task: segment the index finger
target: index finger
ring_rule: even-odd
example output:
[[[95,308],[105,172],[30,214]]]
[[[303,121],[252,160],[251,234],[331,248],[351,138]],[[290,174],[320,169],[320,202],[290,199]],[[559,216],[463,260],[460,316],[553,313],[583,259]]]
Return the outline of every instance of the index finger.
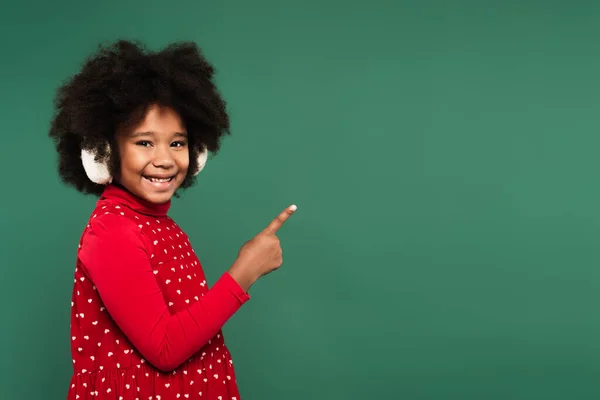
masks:
[[[269,234],[275,234],[293,213],[296,211],[297,207],[296,205],[291,205],[278,215],[267,227],[263,232]]]

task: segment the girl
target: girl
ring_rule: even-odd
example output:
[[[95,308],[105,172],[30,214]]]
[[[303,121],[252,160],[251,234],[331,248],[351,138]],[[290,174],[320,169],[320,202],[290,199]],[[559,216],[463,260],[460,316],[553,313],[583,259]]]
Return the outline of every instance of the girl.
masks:
[[[205,164],[208,151],[217,152],[223,135],[229,131],[229,121],[225,105],[212,81],[213,68],[193,43],[173,44],[158,52],[148,52],[135,42],[119,41],[110,46],[100,48],[97,54],[87,60],[80,72],[58,90],[56,101],[56,112],[49,134],[55,143],[59,158],[59,172],[62,180],[83,193],[100,196],[79,241],[71,308],[71,345],[74,370],[67,400],[109,400],[240,399],[231,358],[221,331],[224,324],[249,299],[248,290],[262,276],[278,268],[282,262],[282,253],[276,232],[296,208],[289,206],[260,233],[242,247],[235,262],[209,290],[201,265],[186,235],[167,214],[173,197],[181,189],[190,187]]]

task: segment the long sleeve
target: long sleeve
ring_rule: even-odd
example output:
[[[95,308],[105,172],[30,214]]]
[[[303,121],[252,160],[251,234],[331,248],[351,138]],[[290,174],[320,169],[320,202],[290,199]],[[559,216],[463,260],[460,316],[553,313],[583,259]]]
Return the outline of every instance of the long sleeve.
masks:
[[[147,361],[160,370],[167,371],[174,369],[204,346],[223,326],[230,317],[250,298],[228,273],[224,273],[206,294],[187,308],[174,313],[170,311],[153,272],[149,251],[150,242],[133,221],[113,214],[106,214],[93,219],[82,241],[79,257],[85,271],[96,287],[100,297],[114,321]]]

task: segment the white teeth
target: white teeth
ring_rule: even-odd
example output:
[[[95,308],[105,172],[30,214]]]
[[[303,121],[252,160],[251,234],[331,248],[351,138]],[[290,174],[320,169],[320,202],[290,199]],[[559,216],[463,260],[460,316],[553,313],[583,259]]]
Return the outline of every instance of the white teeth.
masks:
[[[163,183],[171,181],[172,178],[157,178],[145,177],[150,181],[156,183]]]

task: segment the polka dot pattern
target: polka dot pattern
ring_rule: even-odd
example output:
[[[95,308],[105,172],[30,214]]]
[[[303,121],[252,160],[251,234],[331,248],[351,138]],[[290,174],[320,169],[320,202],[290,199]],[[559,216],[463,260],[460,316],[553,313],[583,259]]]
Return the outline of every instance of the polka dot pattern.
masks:
[[[68,400],[164,400],[187,399],[222,400],[240,400],[231,355],[225,344],[222,331],[218,332],[204,347],[173,371],[164,372],[155,368],[145,360],[115,323],[106,309],[94,284],[86,275],[79,260],[75,269],[71,308],[71,353],[74,372],[68,393]],[[170,312],[176,312],[188,308],[207,293],[208,286],[201,264],[192,247],[187,236],[169,216],[142,212],[130,203],[101,199],[91,216],[90,221],[102,214],[109,213],[134,221],[144,234],[151,239],[148,251],[151,256],[152,269]],[[89,222],[78,247],[81,248],[84,236],[90,227]]]

